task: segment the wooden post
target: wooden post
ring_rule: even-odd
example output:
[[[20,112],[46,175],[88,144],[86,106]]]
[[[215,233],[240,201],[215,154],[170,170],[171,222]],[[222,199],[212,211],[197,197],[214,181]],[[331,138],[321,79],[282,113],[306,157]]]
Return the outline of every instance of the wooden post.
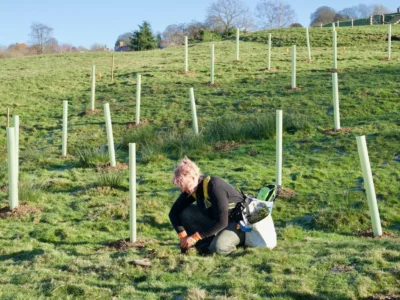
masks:
[[[211,68],[210,73],[210,84],[213,85],[214,83],[214,55],[215,57],[214,52],[214,44],[213,44],[209,47],[211,47],[211,63],[210,70]]]
[[[111,80],[113,83],[114,77],[114,53],[112,56],[112,61],[111,76]]]
[[[272,69],[271,68],[271,50],[272,44],[271,37],[271,33],[269,33],[268,38],[268,70]]]
[[[388,24],[388,60],[392,59],[391,58],[391,24]]]
[[[239,61],[239,28],[236,28],[236,60]]]
[[[8,129],[9,126],[10,114],[10,110],[11,109],[7,108],[7,119],[6,126]]]
[[[188,38],[186,35],[184,40],[185,42],[185,72],[188,72]]]

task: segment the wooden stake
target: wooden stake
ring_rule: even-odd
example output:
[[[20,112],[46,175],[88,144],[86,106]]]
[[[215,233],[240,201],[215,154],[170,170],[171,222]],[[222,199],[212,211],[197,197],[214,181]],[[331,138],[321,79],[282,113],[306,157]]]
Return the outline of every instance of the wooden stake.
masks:
[[[9,126],[10,112],[9,108],[7,108],[7,121],[6,126],[8,129]]]
[[[114,77],[114,73],[113,75],[114,71],[114,53],[112,56],[112,61],[111,76],[111,80],[113,83]]]

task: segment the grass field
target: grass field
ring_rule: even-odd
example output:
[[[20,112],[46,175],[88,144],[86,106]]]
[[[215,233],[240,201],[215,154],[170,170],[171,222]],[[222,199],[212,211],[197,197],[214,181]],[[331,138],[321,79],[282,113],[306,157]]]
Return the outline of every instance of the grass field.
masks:
[[[273,31],[272,63],[273,71],[267,73],[267,31],[242,36],[240,61],[236,62],[234,40],[215,42],[215,86],[209,86],[210,43],[192,44],[189,48],[189,73],[184,73],[183,47],[136,53],[115,53],[115,81],[111,82],[111,53],[82,53],[38,56],[0,60],[0,125],[3,132],[0,136],[0,299],[390,299],[400,299],[400,41],[400,25],[393,25],[392,56],[398,59],[387,60],[386,27],[338,28],[338,58],[341,125],[346,131],[333,133],[332,85],[331,81],[332,51],[330,44],[331,28],[310,28],[313,61],[309,63],[303,28]],[[284,120],[283,153],[283,187],[296,193],[292,198],[277,198],[273,215],[278,234],[278,246],[273,250],[257,248],[242,248],[229,257],[189,255],[180,254],[177,236],[169,222],[168,211],[180,192],[171,182],[174,167],[185,154],[194,160],[206,174],[221,177],[246,193],[255,195],[259,188],[275,181],[275,112],[282,108]],[[8,192],[5,109],[20,117],[20,203],[24,204],[14,213],[8,212]],[[370,218],[355,137],[366,136],[384,236],[372,239]],[[128,143],[137,143],[137,219],[139,248],[122,242],[129,237],[128,216]],[[118,166],[115,170],[105,167],[108,159],[103,103],[110,103]],[[61,157],[62,100],[69,100],[68,158]],[[128,123],[135,121],[136,74],[142,75],[141,126],[129,128]],[[85,113],[90,107],[91,67],[94,63],[101,76],[96,83],[96,114]],[[194,87],[200,134],[193,136],[189,97],[189,87]],[[297,41],[297,91],[291,90],[291,54],[286,52]],[[151,267],[134,266],[131,261],[145,258],[150,259]],[[359,44],[353,41],[355,29]]]

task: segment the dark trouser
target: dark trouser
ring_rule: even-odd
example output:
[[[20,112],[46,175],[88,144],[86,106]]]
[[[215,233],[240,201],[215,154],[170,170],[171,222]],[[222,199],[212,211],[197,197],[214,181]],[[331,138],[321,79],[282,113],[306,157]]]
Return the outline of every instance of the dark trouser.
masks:
[[[229,222],[227,227],[215,235],[216,236],[206,238],[200,241],[196,245],[197,249],[202,252],[207,249],[207,250],[218,254],[227,255],[236,250],[236,246],[244,245],[245,239],[245,233],[239,229],[236,229],[237,223],[235,222]],[[205,228],[209,227],[214,222],[207,214],[203,212],[194,204],[192,204],[183,211],[180,216],[181,221],[188,235],[192,235],[196,232],[201,232]]]

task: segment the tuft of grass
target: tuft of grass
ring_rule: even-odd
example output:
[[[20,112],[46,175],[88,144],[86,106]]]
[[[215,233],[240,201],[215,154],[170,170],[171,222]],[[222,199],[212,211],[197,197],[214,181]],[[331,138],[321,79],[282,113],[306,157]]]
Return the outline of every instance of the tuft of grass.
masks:
[[[335,209],[331,207],[328,209],[322,209],[313,217],[312,224],[316,230],[322,230],[332,232],[355,233],[361,231],[366,230],[371,227],[368,212],[354,209],[351,208],[342,210]]]
[[[27,183],[20,182],[18,191],[19,193],[19,201],[26,203],[36,203],[40,202],[40,198],[42,197],[43,191],[42,187],[41,186],[37,184]]]
[[[203,132],[205,139],[208,143],[214,143],[218,141],[229,141],[238,140],[242,139],[243,135],[242,136],[241,122],[239,118],[225,117],[221,117],[223,118],[218,118],[214,120],[207,123]]]
[[[101,172],[98,179],[97,184],[99,186],[105,187],[106,186],[113,188],[117,188],[121,186],[125,178],[125,177],[124,173],[120,172]]]
[[[252,117],[248,117],[241,128],[242,134],[246,139],[267,139],[271,138],[275,135],[276,127],[276,120],[274,115],[268,114],[264,114],[266,115],[261,115]]]
[[[207,144],[202,133],[196,135],[191,128],[180,133],[178,132],[171,132],[165,135],[164,139],[164,144],[163,148],[166,153],[170,154],[174,158],[178,157],[182,157],[186,155],[194,156],[199,154],[208,149]]]
[[[38,150],[34,149],[35,150],[25,151],[21,151],[20,154],[20,161],[22,161],[20,168],[23,171],[33,171],[38,169],[39,168],[45,168],[49,167],[52,163],[52,159],[47,155],[45,151]]]
[[[157,138],[158,133],[157,133],[155,128],[151,126],[143,126],[135,128],[127,129],[123,134],[121,138],[121,145],[124,149],[128,149],[129,147],[129,143],[136,143],[138,149],[142,146],[149,143],[154,142]]]
[[[310,132],[312,128],[309,118],[308,119],[306,115],[297,113],[289,112],[290,113],[285,113],[283,117],[283,130],[289,133],[294,133],[298,131],[301,131]]]
[[[115,53],[116,72],[114,84],[107,75],[97,81],[98,101],[109,101],[112,108],[114,137],[122,146],[117,155],[127,161],[127,144],[137,142],[137,234],[144,247],[120,251],[105,248],[104,243],[129,237],[127,178],[118,187],[118,180],[105,179],[105,187],[97,187],[101,175],[96,168],[82,168],[76,159],[60,158],[61,133],[60,114],[62,100],[70,100],[69,151],[77,145],[93,148],[81,163],[94,166],[108,162],[108,154],[104,151],[104,160],[89,161],[107,141],[102,113],[80,114],[88,99],[91,71],[87,61],[96,61],[96,68],[105,75],[110,68],[110,54],[105,52],[59,54],[0,60],[0,107],[11,107],[12,114],[21,115],[20,147],[21,182],[33,182],[43,189],[41,197],[27,196],[44,210],[32,218],[0,218],[1,299],[43,298],[78,299],[118,298],[125,299],[177,299],[193,297],[211,299],[356,299],[399,294],[399,238],[387,236],[377,239],[360,237],[357,231],[371,226],[355,138],[359,135],[366,135],[383,229],[398,236],[400,231],[398,179],[400,175],[398,153],[400,109],[398,80],[399,60],[383,61],[387,54],[386,28],[382,25],[362,28],[338,28],[339,43],[347,47],[338,53],[339,81],[341,124],[352,131],[328,135],[321,133],[333,127],[331,76],[326,70],[331,68],[331,30],[327,28],[310,28],[313,61],[308,62],[304,28],[271,30],[241,35],[241,62],[233,62],[234,40],[218,41],[218,86],[208,86],[209,43],[191,43],[191,74],[182,74],[182,47],[173,47],[158,51]],[[272,216],[278,233],[278,246],[274,249],[240,248],[231,256],[198,256],[195,250],[186,256],[180,253],[176,234],[169,221],[168,213],[180,190],[170,183],[177,159],[186,154],[197,162],[205,173],[223,178],[238,188],[256,194],[260,187],[273,182],[275,174],[275,109],[282,109],[284,125],[283,186],[287,193],[296,192],[294,197],[277,199]],[[132,117],[132,89],[136,84],[137,72],[147,79],[143,83],[143,119],[149,122],[128,130],[127,123]],[[0,201],[7,200],[7,159],[5,134],[0,139]],[[291,55],[285,51],[293,44],[298,44],[298,75],[299,91],[287,91],[290,81]],[[188,86],[195,89],[200,131],[198,137],[192,132],[187,91]],[[273,37],[272,72],[266,72],[267,58],[265,45],[270,31]],[[151,268],[132,266],[132,259],[151,259]],[[392,42],[393,54],[400,52],[400,43]],[[393,35],[400,35],[400,24],[392,27]],[[246,36],[255,38],[258,42],[245,42]],[[0,123],[4,125],[7,117],[2,113]]]
[[[107,150],[107,148],[103,145],[99,147],[92,146],[88,146],[84,145],[85,146],[77,146],[74,151],[75,155],[78,159],[79,160],[79,164],[83,167],[94,167],[99,165],[106,164],[109,160],[109,156]]]

